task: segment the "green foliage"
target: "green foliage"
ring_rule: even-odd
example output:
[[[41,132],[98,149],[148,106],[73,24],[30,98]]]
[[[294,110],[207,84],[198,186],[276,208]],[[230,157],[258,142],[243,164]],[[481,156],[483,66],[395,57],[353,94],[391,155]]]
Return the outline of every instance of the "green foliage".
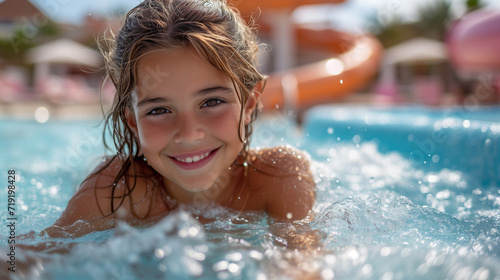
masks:
[[[37,26],[29,22],[19,22],[6,37],[0,37],[0,57],[9,64],[24,64],[24,56],[27,50],[35,46],[41,42],[53,40],[59,36],[61,32],[59,26],[54,22],[49,20],[42,25]]]
[[[434,3],[423,6],[419,9],[418,14],[419,19],[414,24],[415,28],[417,29],[420,36],[428,37],[439,40],[444,40],[448,24],[451,19],[451,2],[447,0],[436,0]]]
[[[385,24],[381,24],[380,22],[373,22],[372,26],[374,33],[385,48],[390,47],[399,43],[406,40],[416,36],[416,32],[411,24],[406,23],[399,19],[395,19],[390,22]]]
[[[466,5],[469,11],[471,11],[484,7],[484,4],[480,1],[482,0],[466,0]]]
[[[451,10],[451,6],[454,1],[452,0],[435,0],[423,6],[418,9],[418,17],[416,21],[412,22],[407,22],[399,18],[383,23],[378,20],[372,20],[374,27],[374,34],[382,43],[386,48],[406,40],[416,37],[425,37],[440,40],[444,40],[448,27],[452,19]],[[482,0],[462,0],[469,12],[484,7]]]
[[[28,37],[24,31],[18,28],[16,29],[7,37],[0,38],[0,51],[2,59],[10,63],[15,64],[22,64],[26,50],[34,46],[33,41]]]
[[[50,20],[47,22],[48,23],[38,27],[38,31],[40,35],[45,36],[53,36],[55,37],[60,35],[61,33],[60,27],[54,22]]]

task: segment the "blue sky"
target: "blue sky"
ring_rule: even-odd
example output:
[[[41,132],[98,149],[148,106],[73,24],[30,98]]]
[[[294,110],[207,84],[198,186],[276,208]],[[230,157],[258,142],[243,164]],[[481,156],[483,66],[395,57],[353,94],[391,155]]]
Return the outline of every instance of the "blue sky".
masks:
[[[78,1],[70,0],[29,0],[51,17],[58,21],[73,23],[79,23],[89,14],[100,14],[107,15],[119,9],[129,10],[141,2],[138,0],[82,0]]]
[[[345,29],[360,28],[366,23],[366,19],[377,15],[383,18],[388,19],[396,14],[403,15],[404,18],[412,18],[417,6],[435,1],[436,0],[349,0],[344,3],[317,10],[313,13],[307,9],[303,9],[296,15],[299,21],[309,21],[322,20],[329,18],[337,25],[344,25]],[[139,3],[141,0],[85,0],[81,1],[61,0],[30,0],[34,3],[47,14],[58,21],[76,23],[81,22],[85,15],[90,14],[96,14],[107,15],[113,12],[122,9],[127,11]],[[463,4],[466,0],[450,0],[454,3],[454,11],[459,15],[463,10]],[[500,9],[500,0],[483,0],[486,4]]]

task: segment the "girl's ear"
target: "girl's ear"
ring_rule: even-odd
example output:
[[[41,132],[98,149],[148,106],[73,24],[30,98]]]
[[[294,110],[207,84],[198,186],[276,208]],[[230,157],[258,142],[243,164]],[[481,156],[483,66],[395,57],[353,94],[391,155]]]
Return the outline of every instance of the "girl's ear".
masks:
[[[260,100],[261,92],[260,94],[259,86],[256,86],[250,94],[249,98],[247,100],[244,108],[245,112],[245,125],[249,124],[251,121],[251,117],[254,110],[258,109],[258,105]]]
[[[125,110],[125,114],[127,122],[128,127],[131,129],[134,134],[137,140],[138,138],[138,132],[136,119],[133,111],[131,110],[127,107]]]

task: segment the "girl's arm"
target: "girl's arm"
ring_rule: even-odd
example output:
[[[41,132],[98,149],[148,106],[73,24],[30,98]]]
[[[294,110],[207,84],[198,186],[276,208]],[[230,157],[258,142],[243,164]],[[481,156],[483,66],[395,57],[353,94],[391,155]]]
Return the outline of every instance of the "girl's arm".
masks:
[[[93,232],[107,230],[113,228],[118,220],[124,221],[132,225],[138,225],[149,223],[149,219],[167,212],[161,195],[156,194],[161,190],[154,181],[147,179],[154,176],[148,166],[141,166],[142,161],[136,163],[136,172],[127,171],[125,176],[119,180],[113,192],[114,180],[121,168],[121,163],[118,158],[113,158],[105,161],[93,171],[92,175],[84,182],[70,201],[59,219],[50,227],[42,231],[51,237],[78,237]],[[114,203],[112,211],[111,206],[112,199]]]
[[[109,188],[98,188],[95,186],[107,186],[113,180],[109,170],[91,177],[83,182],[75,194],[68,203],[60,218],[51,226],[43,230],[39,236],[47,236],[53,238],[63,238],[80,237],[92,232],[105,230],[113,227],[113,217],[104,215],[101,211],[109,211],[109,207],[105,207],[109,203],[109,199],[104,198],[110,193]],[[64,253],[70,251],[72,244],[65,244],[61,245],[54,241],[40,242],[33,245],[22,242],[27,241],[38,236],[34,230],[28,233],[18,236],[19,244],[16,244],[19,248],[27,250],[42,251]],[[95,169],[98,170],[103,166],[101,165]]]
[[[66,208],[59,219],[50,227],[42,231],[42,235],[46,234],[51,237],[79,237],[95,231],[100,231],[109,229],[113,227],[113,219],[108,216],[103,215],[100,211],[98,205],[99,205],[91,187],[87,187],[76,194],[69,202]]]
[[[46,234],[51,237],[79,237],[95,231],[100,231],[109,229],[113,227],[114,215],[111,214],[110,207],[111,188],[117,168],[116,163],[112,162],[109,166],[97,174],[93,175],[86,179],[78,189],[75,195],[71,198],[61,216],[52,226],[42,231],[42,235]],[[104,162],[93,171],[94,172],[101,169],[104,164],[108,164],[108,162]]]

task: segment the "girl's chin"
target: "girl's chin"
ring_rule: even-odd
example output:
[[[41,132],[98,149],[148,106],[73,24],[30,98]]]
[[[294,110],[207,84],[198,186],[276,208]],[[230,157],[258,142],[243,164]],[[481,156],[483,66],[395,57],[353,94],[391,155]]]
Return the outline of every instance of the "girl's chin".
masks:
[[[219,186],[213,182],[209,182],[205,181],[202,183],[197,182],[199,183],[194,182],[181,184],[177,184],[177,186],[181,188],[183,191],[191,193],[194,195],[198,195],[199,194],[207,196],[216,196],[221,191]]]
[[[194,187],[190,186],[188,187],[183,187],[184,190],[191,193],[195,194],[198,193],[211,192],[217,187],[207,186],[202,186]]]
[[[165,184],[175,188],[179,191],[184,193],[188,192],[190,196],[198,197],[204,200],[211,200],[220,195],[223,190],[223,187],[227,181],[228,178],[222,174],[218,172],[214,172],[208,176],[207,174],[200,176],[185,177],[185,176],[168,179],[168,177],[164,177]],[[217,174],[219,179],[213,179],[217,178]]]

